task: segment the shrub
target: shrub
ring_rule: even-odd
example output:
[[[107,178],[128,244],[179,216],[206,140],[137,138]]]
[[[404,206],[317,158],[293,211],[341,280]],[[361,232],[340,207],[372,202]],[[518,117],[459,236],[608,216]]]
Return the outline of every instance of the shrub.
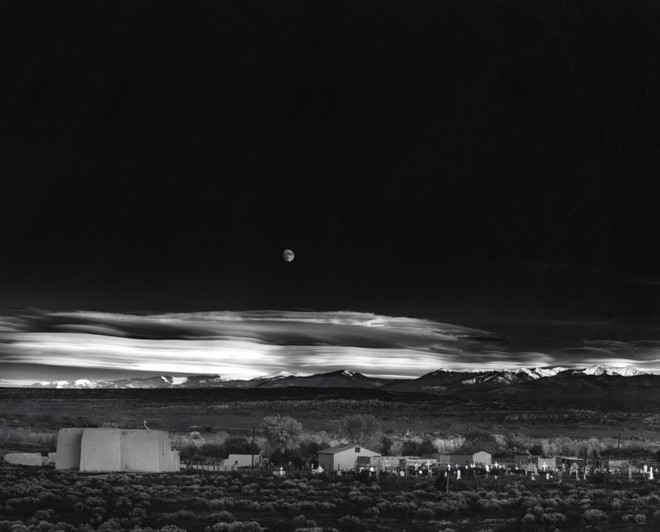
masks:
[[[301,514],[294,518],[292,521],[293,526],[297,529],[302,528],[309,528],[316,527],[316,522],[312,520],[307,519],[304,515]]]
[[[435,516],[435,511],[429,508],[419,508],[415,511],[414,516],[414,518],[420,520],[430,520],[434,518]]]
[[[37,521],[51,521],[55,515],[55,511],[51,509],[41,509],[43,510],[38,510],[33,514],[32,518],[36,520]]]
[[[553,527],[557,527],[563,524],[567,519],[565,515],[561,513],[557,512],[550,512],[543,515],[542,520],[545,523]]]
[[[223,522],[230,523],[235,521],[235,517],[229,512],[223,510],[219,512],[212,512],[208,517],[209,520],[217,522]]]
[[[232,523],[220,522],[206,528],[204,532],[262,532],[263,528],[256,521],[248,522],[243,522],[237,521]]]
[[[583,513],[582,518],[586,525],[599,525],[604,523],[609,519],[606,513],[600,510],[596,509],[588,509]]]
[[[349,531],[357,531],[361,530],[362,526],[361,522],[359,518],[351,515],[346,515],[339,519],[339,522],[343,529]]]
[[[521,520],[521,523],[524,529],[534,528],[536,520],[536,517],[532,514],[527,513]]]
[[[129,516],[131,517],[138,518],[145,518],[147,517],[147,513],[145,509],[143,508],[135,507],[129,512]]]

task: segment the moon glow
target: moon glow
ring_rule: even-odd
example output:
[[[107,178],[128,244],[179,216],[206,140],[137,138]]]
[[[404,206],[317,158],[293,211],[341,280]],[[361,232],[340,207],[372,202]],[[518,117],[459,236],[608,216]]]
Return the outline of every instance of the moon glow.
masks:
[[[285,262],[291,262],[295,259],[295,255],[293,251],[289,249],[285,249],[282,255]]]

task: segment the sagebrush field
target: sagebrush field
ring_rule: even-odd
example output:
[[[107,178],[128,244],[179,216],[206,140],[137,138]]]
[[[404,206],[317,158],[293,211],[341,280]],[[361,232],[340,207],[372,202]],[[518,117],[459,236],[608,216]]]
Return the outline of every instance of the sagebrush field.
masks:
[[[84,474],[43,469],[5,469],[0,472],[0,531],[49,531],[126,530],[251,531],[268,530],[284,532],[316,527],[326,531],[440,531],[595,530],[656,529],[660,524],[660,486],[652,482],[594,478],[592,482],[529,480],[513,475],[469,478],[451,483],[450,493],[436,488],[436,477],[361,479],[351,476],[332,478],[299,475],[294,478],[276,478],[267,474],[185,472],[174,474]]]

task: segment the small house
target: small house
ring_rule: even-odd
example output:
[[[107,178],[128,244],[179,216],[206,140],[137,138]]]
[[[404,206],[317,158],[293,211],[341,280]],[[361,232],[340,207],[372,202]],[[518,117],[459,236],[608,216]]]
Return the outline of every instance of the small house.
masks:
[[[324,449],[318,452],[318,464],[326,471],[343,471],[355,469],[361,467],[368,467],[372,465],[372,458],[380,457],[380,454],[358,445],[352,444],[348,444]]]
[[[630,460],[625,460],[611,459],[606,461],[606,466],[611,472],[615,473],[628,472],[631,467]]]
[[[523,469],[527,468],[533,461],[533,457],[528,454],[523,455],[514,455],[514,465],[516,468]]]
[[[561,458],[554,456],[542,456],[520,455],[516,455],[514,458],[514,463],[517,468],[529,471],[540,471],[538,472],[555,471],[561,467]]]
[[[490,466],[492,462],[492,455],[485,451],[480,451],[470,454],[450,454],[448,463],[453,466],[467,466],[465,465],[483,467],[487,465]]]
[[[438,459],[432,458],[423,458],[411,456],[382,456],[371,459],[372,465],[373,465],[378,467],[380,471],[386,472],[399,471],[410,471],[415,472],[421,469],[422,470],[427,471],[437,466],[438,462]]]
[[[582,458],[576,457],[561,456],[560,459],[563,467],[567,468],[565,469],[584,467],[588,461]]]
[[[548,471],[556,471],[561,465],[561,461],[558,457],[552,456],[553,457],[543,456],[535,456],[535,464],[539,471],[545,472]]]

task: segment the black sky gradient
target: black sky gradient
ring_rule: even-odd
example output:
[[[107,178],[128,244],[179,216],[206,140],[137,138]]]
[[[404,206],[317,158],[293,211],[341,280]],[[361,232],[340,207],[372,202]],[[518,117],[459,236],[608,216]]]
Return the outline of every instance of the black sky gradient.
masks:
[[[276,308],[346,309],[448,318],[481,315],[569,316],[643,319],[656,316],[660,299],[660,115],[660,6],[654,1],[374,1],[271,0],[38,2],[28,1],[0,3],[0,300],[6,305],[58,308],[161,309]],[[297,252],[294,263],[281,261],[285,247]]]

